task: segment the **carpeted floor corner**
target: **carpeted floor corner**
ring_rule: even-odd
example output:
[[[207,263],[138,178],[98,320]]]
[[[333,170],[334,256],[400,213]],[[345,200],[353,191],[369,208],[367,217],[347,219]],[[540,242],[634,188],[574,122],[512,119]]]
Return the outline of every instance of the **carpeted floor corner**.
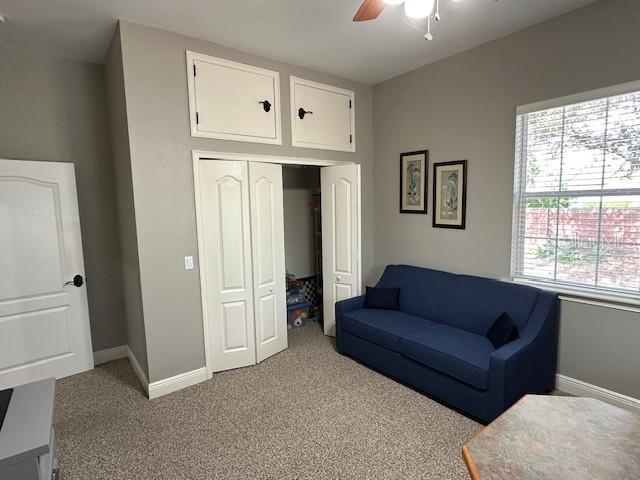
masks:
[[[482,428],[480,424],[424,396],[337,353],[332,339],[324,337],[316,323],[289,332],[289,349],[253,367],[215,374],[211,381],[150,401],[145,397],[127,360],[113,361],[88,372],[57,381],[56,424],[60,466],[63,480],[136,479],[410,479],[440,480],[469,478],[460,453],[461,446]]]

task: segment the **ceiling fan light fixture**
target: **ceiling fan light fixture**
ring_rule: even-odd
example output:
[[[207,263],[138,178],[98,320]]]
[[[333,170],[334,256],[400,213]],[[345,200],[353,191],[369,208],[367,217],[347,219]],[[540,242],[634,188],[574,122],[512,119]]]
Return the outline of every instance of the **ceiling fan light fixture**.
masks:
[[[431,15],[435,4],[435,0],[405,0],[405,16],[415,19],[422,19],[427,17]]]

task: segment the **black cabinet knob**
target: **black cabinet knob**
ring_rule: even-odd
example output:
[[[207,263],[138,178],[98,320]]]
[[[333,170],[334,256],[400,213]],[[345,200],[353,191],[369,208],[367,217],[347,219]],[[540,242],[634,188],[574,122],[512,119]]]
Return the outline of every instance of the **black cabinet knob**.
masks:
[[[271,109],[272,104],[267,100],[263,100],[265,101],[259,101],[258,103],[262,104],[263,108],[265,112],[269,112]]]
[[[298,110],[298,115],[301,120],[304,119],[305,115],[308,114],[313,114],[313,112],[311,111],[307,111],[303,108],[301,106]]]

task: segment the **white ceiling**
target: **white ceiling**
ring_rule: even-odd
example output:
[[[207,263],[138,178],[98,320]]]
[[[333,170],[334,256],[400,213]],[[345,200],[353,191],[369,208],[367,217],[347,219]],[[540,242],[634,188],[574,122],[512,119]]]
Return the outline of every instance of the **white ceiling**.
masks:
[[[350,21],[362,0],[0,0],[0,14],[7,16],[7,22],[0,25],[0,44],[8,47],[41,52],[72,59],[102,63],[118,18],[140,23],[207,40],[256,54],[371,84],[387,79],[593,2],[588,0],[441,0],[442,21],[434,26],[435,41],[427,42],[423,37],[424,24],[410,24],[402,13],[402,7],[387,7],[376,21],[357,23]]]

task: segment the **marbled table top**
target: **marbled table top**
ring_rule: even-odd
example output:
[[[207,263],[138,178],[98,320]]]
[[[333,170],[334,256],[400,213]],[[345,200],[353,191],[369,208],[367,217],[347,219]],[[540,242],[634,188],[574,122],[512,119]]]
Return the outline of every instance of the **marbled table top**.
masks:
[[[556,396],[527,395],[477,435],[463,447],[463,454],[472,478],[484,480],[571,480],[576,479],[635,480],[640,479],[640,416],[594,399]]]

